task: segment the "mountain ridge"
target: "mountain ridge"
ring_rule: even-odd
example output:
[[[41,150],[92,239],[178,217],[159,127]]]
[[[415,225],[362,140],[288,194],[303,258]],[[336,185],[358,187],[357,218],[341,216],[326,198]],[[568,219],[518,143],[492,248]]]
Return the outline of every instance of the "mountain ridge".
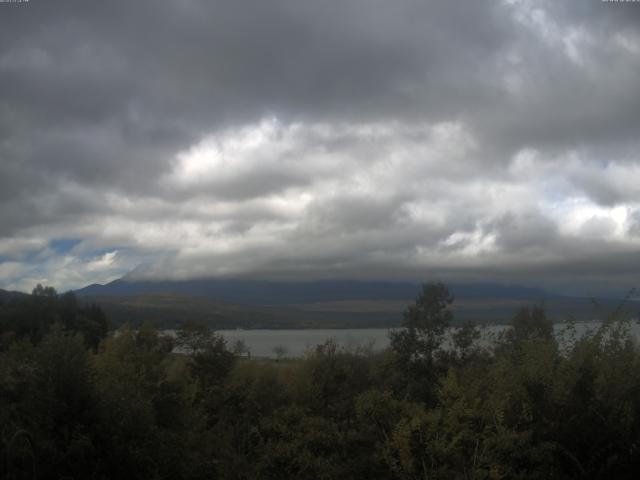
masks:
[[[91,284],[74,292],[81,296],[128,296],[167,293],[204,297],[221,302],[259,304],[289,304],[352,300],[412,300],[420,293],[421,283],[413,282],[375,280],[367,281],[345,280],[285,281],[246,280],[230,279],[209,279],[174,281],[131,281],[118,279],[103,285]],[[450,284],[450,290],[455,298],[506,298],[539,301],[560,296],[539,288],[485,283],[487,284]]]

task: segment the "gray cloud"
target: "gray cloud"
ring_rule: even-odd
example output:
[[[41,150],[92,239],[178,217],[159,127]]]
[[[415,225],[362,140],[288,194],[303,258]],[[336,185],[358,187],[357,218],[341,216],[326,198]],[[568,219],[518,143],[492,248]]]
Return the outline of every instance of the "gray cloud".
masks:
[[[320,2],[277,0],[268,2],[180,0],[173,2],[32,1],[24,4],[0,4],[0,271],[0,287],[29,288],[32,282],[46,280],[65,288],[113,278],[131,271],[139,277],[230,275],[423,278],[429,275],[544,281],[628,283],[638,250],[640,86],[640,6],[596,1],[424,1],[340,0]],[[68,253],[49,246],[61,238],[80,242]]]

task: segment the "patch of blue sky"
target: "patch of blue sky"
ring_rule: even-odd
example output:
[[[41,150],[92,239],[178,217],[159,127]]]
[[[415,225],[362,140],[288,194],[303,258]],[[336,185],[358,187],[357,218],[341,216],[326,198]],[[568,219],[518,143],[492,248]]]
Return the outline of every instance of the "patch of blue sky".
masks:
[[[83,241],[81,239],[73,238],[66,238],[62,239],[55,239],[50,241],[49,245],[52,250],[59,254],[64,254],[69,252],[75,247]]]
[[[46,250],[38,249],[36,250],[31,250],[21,255],[19,259],[20,263],[32,263],[37,262],[42,259],[43,255],[46,255]]]

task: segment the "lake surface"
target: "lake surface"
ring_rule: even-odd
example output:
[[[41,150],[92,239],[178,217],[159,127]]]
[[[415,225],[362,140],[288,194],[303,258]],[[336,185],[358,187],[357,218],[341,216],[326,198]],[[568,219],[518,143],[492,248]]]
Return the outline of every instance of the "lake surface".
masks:
[[[330,339],[334,340],[338,345],[351,349],[370,347],[374,350],[382,350],[389,346],[389,333],[391,329],[336,329],[246,330],[241,330],[222,330],[218,331],[227,341],[231,349],[236,341],[243,341],[250,351],[252,356],[265,357],[277,357],[276,350],[283,349],[279,352],[284,356],[295,357],[303,356],[308,350]],[[480,344],[489,345],[498,334],[510,327],[502,325],[494,325],[481,328],[482,335]],[[597,328],[601,322],[576,322],[574,335],[578,337]],[[554,329],[559,340],[568,340],[572,335],[565,324],[555,324]],[[635,337],[640,339],[640,325],[636,322],[630,322],[630,328]]]

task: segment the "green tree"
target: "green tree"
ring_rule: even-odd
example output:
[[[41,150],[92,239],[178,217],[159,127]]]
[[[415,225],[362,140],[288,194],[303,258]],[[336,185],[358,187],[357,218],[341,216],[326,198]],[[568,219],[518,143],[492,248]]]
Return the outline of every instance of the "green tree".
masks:
[[[446,331],[453,319],[451,308],[453,298],[448,289],[442,282],[423,285],[422,291],[413,305],[409,306],[403,315],[402,328],[390,333],[391,348],[395,353],[400,368],[408,373],[406,394],[416,396],[428,402],[435,401],[435,391],[437,387],[437,366],[435,362],[441,350]]]
[[[56,297],[57,293],[54,287],[50,286],[42,286],[41,284],[37,284],[35,288],[32,291],[32,296],[37,297]]]
[[[213,340],[214,334],[213,330],[204,324],[191,321],[185,321],[177,332],[176,345],[186,354],[192,356],[205,350]]]
[[[391,333],[391,346],[399,354],[407,357],[412,360],[430,362],[442,344],[445,332],[450,325],[453,318],[451,307],[454,299],[446,286],[442,282],[423,285],[421,294],[417,298],[414,304],[408,307],[403,316],[402,329]]]
[[[511,338],[514,342],[519,342],[531,337],[538,337],[543,339],[550,340],[554,338],[553,325],[552,320],[548,318],[544,309],[542,306],[522,306],[514,316],[511,322],[512,327]]]
[[[455,352],[458,358],[462,363],[473,359],[477,359],[477,355],[479,352],[479,348],[475,345],[477,340],[480,339],[481,333],[477,326],[472,323],[468,322],[456,329],[452,336],[452,341]]]

